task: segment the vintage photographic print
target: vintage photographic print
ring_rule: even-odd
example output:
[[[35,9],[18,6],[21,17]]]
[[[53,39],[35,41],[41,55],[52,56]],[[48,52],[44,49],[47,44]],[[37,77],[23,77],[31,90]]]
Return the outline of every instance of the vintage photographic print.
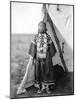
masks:
[[[10,98],[20,98],[43,97],[50,96],[48,97],[54,96],[58,96],[73,95],[74,93],[74,5],[62,4],[41,3],[31,2],[30,2],[10,1]]]

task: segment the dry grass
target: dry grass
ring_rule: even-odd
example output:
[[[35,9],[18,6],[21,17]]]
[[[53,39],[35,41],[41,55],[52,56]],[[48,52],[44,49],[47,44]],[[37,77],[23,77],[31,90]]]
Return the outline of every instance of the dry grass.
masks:
[[[29,57],[28,52],[31,41],[32,40],[33,40],[34,35],[30,34],[32,35],[29,35],[25,34],[27,35],[22,34],[20,35],[15,34],[11,36],[11,44],[12,42],[11,47],[11,98],[16,96],[16,92],[18,85],[18,83],[19,85],[24,75],[26,70],[26,66],[28,62]],[[72,64],[72,52],[67,45],[65,45],[65,49],[64,52],[65,50],[64,56],[66,60],[65,60],[67,64],[69,67],[68,68],[69,70],[73,69]],[[59,59],[58,55],[57,53],[55,58],[53,58],[53,62],[54,64],[59,63],[60,63],[60,57]]]
[[[12,97],[16,95],[15,90],[17,89],[17,85],[20,84],[21,81],[24,75],[26,70],[26,66],[29,58],[28,52],[31,40],[33,39],[33,35],[12,35],[11,39],[12,37],[11,44],[12,42],[11,49],[11,74],[10,72],[11,76],[11,95]]]

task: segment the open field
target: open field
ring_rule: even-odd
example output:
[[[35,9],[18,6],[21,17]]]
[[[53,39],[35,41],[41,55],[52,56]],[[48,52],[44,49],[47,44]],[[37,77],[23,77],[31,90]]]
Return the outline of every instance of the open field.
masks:
[[[33,41],[34,35],[32,34],[28,34],[30,35],[26,34],[25,35],[23,34],[15,34],[11,35],[11,74],[10,72],[11,76],[11,96],[12,98],[16,96],[16,90],[18,86],[18,83],[19,85],[25,73],[27,64],[28,62],[29,57],[28,52],[31,41],[32,39]],[[73,71],[72,60],[73,59],[72,56],[73,58],[72,52],[66,44],[65,43],[64,56],[65,60],[69,71]],[[60,59],[58,55],[58,52],[55,57],[53,59],[53,63],[54,65],[58,63],[58,64],[60,63]]]

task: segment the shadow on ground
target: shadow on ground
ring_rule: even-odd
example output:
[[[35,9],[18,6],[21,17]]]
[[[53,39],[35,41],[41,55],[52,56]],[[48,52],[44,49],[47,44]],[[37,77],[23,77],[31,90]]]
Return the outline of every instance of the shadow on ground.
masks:
[[[73,85],[74,87],[73,82],[73,72],[67,72],[69,73],[65,73],[62,75],[63,76],[58,79],[57,80],[56,84],[53,90],[52,89],[52,93],[50,94],[45,93],[37,94],[37,88],[36,88],[33,86],[32,86],[26,90],[28,91],[28,92],[24,94],[18,95],[14,95],[16,96],[12,98],[24,98],[28,97],[26,98],[30,97],[28,98],[33,97],[41,97],[52,96],[56,96],[69,95],[73,95],[74,94]],[[16,94],[16,89],[15,92]]]

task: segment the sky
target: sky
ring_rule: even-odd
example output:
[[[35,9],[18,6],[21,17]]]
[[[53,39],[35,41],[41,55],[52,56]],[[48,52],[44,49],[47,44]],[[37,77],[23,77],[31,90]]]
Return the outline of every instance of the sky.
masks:
[[[12,33],[15,33],[13,34],[17,33],[16,34],[26,33],[24,34],[29,33],[27,34],[32,33],[37,33],[38,25],[39,21],[41,21],[42,17],[41,11],[42,5],[43,4],[38,4],[24,3],[12,3]]]
[[[42,4],[28,3],[18,3],[12,2],[12,3],[11,7],[12,5],[11,20],[11,24],[12,34],[36,34],[38,31],[38,23],[43,19],[42,8]],[[57,11],[57,5],[50,5],[48,10],[49,14],[52,19],[54,23],[57,27],[61,33],[63,37],[69,45],[72,49],[73,47],[73,6],[64,6],[60,5],[59,8],[60,8],[60,12]]]

